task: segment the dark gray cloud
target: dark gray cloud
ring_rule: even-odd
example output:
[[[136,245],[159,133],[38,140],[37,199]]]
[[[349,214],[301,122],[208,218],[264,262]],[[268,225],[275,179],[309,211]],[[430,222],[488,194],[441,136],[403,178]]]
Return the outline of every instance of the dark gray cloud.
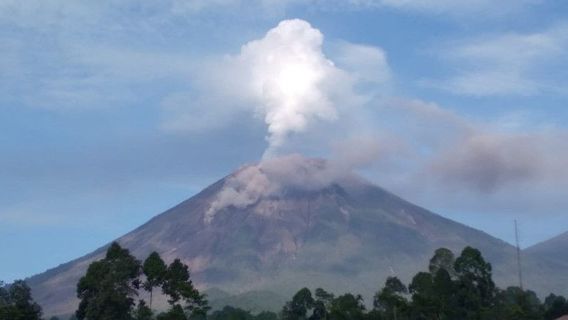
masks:
[[[528,135],[522,135],[490,133],[475,134],[444,150],[432,160],[431,167],[432,173],[441,183],[453,186],[464,187],[483,192],[493,192],[500,188],[504,188],[514,183],[526,183],[544,178],[543,158],[543,150],[536,137]]]
[[[568,206],[565,194],[568,184],[568,131],[564,128],[530,122],[519,121],[516,115],[504,116],[502,122],[491,122],[465,117],[435,104],[417,100],[397,99],[386,103],[376,117],[378,123],[394,123],[390,128],[385,124],[377,133],[386,145],[397,146],[382,150],[389,155],[381,154],[364,172],[379,184],[412,201],[442,213],[467,213],[471,215],[498,214],[512,218],[521,216],[530,217],[537,215],[554,217],[564,212]],[[385,157],[391,161],[381,161]]]

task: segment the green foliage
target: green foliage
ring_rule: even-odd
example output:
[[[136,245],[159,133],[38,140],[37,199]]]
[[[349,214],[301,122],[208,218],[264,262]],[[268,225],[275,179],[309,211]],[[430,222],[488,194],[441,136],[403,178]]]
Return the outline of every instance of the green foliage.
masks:
[[[4,286],[4,282],[0,281],[0,318],[1,320],[8,319],[8,317],[11,313],[12,311],[11,300],[8,292]]]
[[[503,320],[515,320],[519,319],[530,320],[537,320],[542,319],[543,313],[543,308],[540,301],[535,293],[529,290],[525,291],[518,287],[510,287],[505,290],[498,293],[497,298],[496,317]]]
[[[435,251],[434,255],[431,259],[429,265],[429,272],[433,275],[437,273],[440,269],[444,269],[451,277],[455,276],[455,268],[454,270],[455,257],[452,251],[446,248],[440,248]]]
[[[412,295],[413,314],[416,318],[423,319],[435,319],[439,314],[441,309],[439,305],[437,294],[435,289],[433,276],[429,273],[425,272],[419,272],[413,279],[409,287],[409,291]]]
[[[209,315],[208,318],[210,320],[278,320],[278,315],[272,312],[264,311],[256,315],[251,314],[250,312],[239,308],[235,308],[230,306],[225,306],[222,310],[218,310]]]
[[[566,298],[552,294],[546,297],[543,305],[544,311],[544,318],[547,320],[553,320],[559,318],[564,315],[568,315],[568,302]]]
[[[137,295],[137,290],[139,286],[140,264],[138,260],[131,256],[128,250],[121,247],[116,243],[112,243],[108,249],[105,258],[99,261],[93,262],[88,268],[86,275],[81,278],[77,286],[77,295],[80,300],[79,308],[76,312],[76,316],[80,320],[86,319],[91,320],[130,320],[134,302],[133,297]]]
[[[262,311],[264,312],[260,312],[257,316],[256,314],[255,320],[276,320],[278,319],[278,315],[276,313],[268,311]]]
[[[31,296],[31,290],[24,280],[18,280],[10,285],[8,289],[4,287],[3,282],[0,282],[0,320],[37,320],[41,319],[41,315],[42,313],[41,308],[38,304],[34,302]]]
[[[365,307],[363,302],[363,298],[359,295],[355,295],[348,293],[333,299],[329,313],[329,318],[335,320],[361,320],[365,319]]]
[[[193,317],[201,316],[205,316],[209,308],[205,295],[199,293],[199,291],[193,286],[188,269],[188,266],[182,263],[179,259],[175,259],[168,267],[164,276],[162,288],[163,293],[169,296],[168,301],[172,307],[179,306],[178,302],[183,301],[185,304],[185,308],[188,309]]]
[[[183,309],[180,304],[175,304],[168,312],[162,313],[158,315],[156,319],[159,320],[186,320],[188,319]]]
[[[315,294],[315,300],[309,289],[303,288],[294,295],[291,301],[286,303],[282,311],[282,319],[295,320],[320,320],[324,319],[343,320],[362,320],[366,318],[365,309],[363,298],[359,295],[355,295],[348,293],[335,298],[333,294],[327,292],[320,288],[316,289]]]
[[[314,302],[311,292],[308,288],[302,288],[293,296],[292,300],[286,303],[282,311],[282,318],[285,320],[303,320],[308,319],[308,312],[313,308]]]
[[[152,304],[153,293],[153,289],[163,285],[167,270],[167,266],[166,265],[157,252],[152,252],[144,262],[142,268],[146,280],[143,284],[143,288],[150,293],[149,307],[151,308]]]
[[[313,312],[310,318],[312,320],[330,319],[329,311],[332,307],[334,300],[334,295],[320,288],[315,289],[315,296],[316,298],[313,305]]]
[[[239,308],[235,308],[230,306],[225,306],[222,310],[216,311],[211,314],[208,318],[210,320],[253,320],[254,316],[250,312],[243,310]]]
[[[485,261],[482,256],[480,251],[471,247],[466,247],[461,254],[456,260],[454,266],[458,278],[455,288],[455,294],[456,298],[455,303],[452,307],[459,312],[460,319],[468,320],[469,319],[485,319],[491,316],[491,310],[494,306],[496,301],[496,287],[492,279],[492,268],[491,264]]]
[[[412,295],[412,317],[418,319],[443,319],[449,317],[452,313],[452,304],[453,300],[454,284],[445,268],[430,268],[431,272],[436,272],[433,274],[431,273],[421,272],[416,275],[409,286],[409,291]]]
[[[182,263],[179,259],[175,259],[168,267],[165,275],[163,287],[163,292],[169,296],[168,302],[172,305],[176,304],[178,302],[183,298],[192,297],[194,294],[194,288],[189,275],[188,267]]]
[[[328,292],[321,288],[317,288],[315,291],[316,302],[317,301],[322,302],[328,309],[331,305],[334,299],[334,295],[332,293],[328,293]]]
[[[375,294],[373,305],[375,309],[385,315],[387,319],[405,319],[408,312],[408,301],[406,297],[408,290],[404,284],[396,277],[387,277],[384,288]]]
[[[144,300],[139,300],[138,304],[132,316],[133,320],[151,320],[153,317],[153,313],[151,309],[147,306]]]
[[[151,307],[147,305],[145,300],[139,299],[135,309],[135,300],[141,287],[150,293],[150,304],[154,288],[161,287],[163,293],[167,295],[171,308],[166,312],[159,314],[156,319],[170,319],[175,320],[188,319],[185,309],[192,320],[204,319],[209,308],[206,298],[193,286],[187,266],[177,259],[167,267],[157,252],[152,252],[142,265],[128,251],[116,243],[112,243],[108,249],[104,259],[90,263],[86,275],[81,278],[77,286],[77,295],[81,301],[75,315],[79,320],[149,320],[154,319]],[[140,277],[144,275],[142,282]]]

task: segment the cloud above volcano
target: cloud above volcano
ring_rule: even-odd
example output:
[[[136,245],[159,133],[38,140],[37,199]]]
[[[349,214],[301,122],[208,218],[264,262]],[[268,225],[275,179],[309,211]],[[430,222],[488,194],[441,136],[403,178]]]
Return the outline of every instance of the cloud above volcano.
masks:
[[[219,122],[228,121],[235,115],[250,111],[267,125],[266,140],[268,144],[264,154],[265,159],[278,154],[279,149],[285,145],[291,136],[305,132],[319,123],[332,123],[344,120],[345,116],[364,104],[369,98],[368,93],[358,89],[358,85],[371,83],[380,87],[390,81],[390,71],[385,53],[381,48],[340,41],[332,44],[334,57],[328,57],[324,51],[324,35],[309,23],[301,19],[283,20],[276,26],[265,33],[261,38],[245,43],[238,53],[210,59],[204,62],[196,82],[197,92],[203,101],[191,103],[190,96],[184,101],[178,101],[175,106],[168,105],[168,110],[175,110],[166,126],[171,128],[198,127],[217,126]],[[196,105],[206,105],[208,110],[203,110]]]

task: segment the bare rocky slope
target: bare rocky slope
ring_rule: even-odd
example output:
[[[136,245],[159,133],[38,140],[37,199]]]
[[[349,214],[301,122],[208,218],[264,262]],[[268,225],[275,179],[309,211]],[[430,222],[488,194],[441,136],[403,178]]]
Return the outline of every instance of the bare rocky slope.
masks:
[[[334,166],[322,160],[306,159],[299,156],[291,156],[244,167],[208,187],[198,194],[161,214],[117,240],[141,260],[152,251],[158,251],[167,262],[179,257],[190,266],[195,283],[201,288],[209,291],[214,305],[226,302],[246,304],[259,297],[270,297],[264,307],[274,310],[283,299],[302,287],[322,287],[340,293],[348,291],[360,293],[369,299],[389,275],[395,274],[407,282],[414,273],[426,268],[428,260],[436,248],[447,247],[458,253],[465,246],[469,245],[480,249],[494,267],[495,278],[500,286],[515,283],[515,249],[510,245],[483,232],[442,217],[402,199],[342,168]],[[76,307],[75,284],[91,262],[102,257],[105,247],[85,256],[28,279],[35,298],[43,307],[46,315],[70,314]],[[527,272],[527,284],[541,294],[548,291],[549,280],[543,281],[545,276],[533,277]],[[530,257],[524,260],[527,270],[538,266]],[[264,302],[257,302],[253,309],[261,309]]]

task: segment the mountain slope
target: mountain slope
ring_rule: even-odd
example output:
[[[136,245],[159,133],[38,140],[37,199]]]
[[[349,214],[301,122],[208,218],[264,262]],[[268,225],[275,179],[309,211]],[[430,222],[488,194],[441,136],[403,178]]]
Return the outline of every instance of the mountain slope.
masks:
[[[531,267],[529,271],[528,279],[530,283],[537,283],[547,288],[549,292],[561,293],[566,294],[568,281],[568,231],[553,238],[537,244],[524,250],[523,253],[524,260],[531,261]]]
[[[478,247],[493,265],[498,284],[511,284],[514,280],[515,251],[512,246],[487,234],[442,217],[410,203],[368,182],[345,169],[321,160],[290,156],[244,167],[210,186],[195,196],[164,212],[117,240],[141,260],[152,251],[158,251],[167,262],[179,257],[191,267],[193,280],[203,289],[217,288],[234,295],[250,292],[272,291],[281,296],[289,296],[303,286],[323,287],[339,293],[347,291],[358,292],[369,298],[377,290],[387,276],[396,274],[407,282],[414,273],[426,268],[428,260],[436,248],[447,247],[458,253],[466,245]],[[93,253],[29,279],[35,299],[43,306],[46,314],[68,314],[73,311],[77,302],[74,297],[75,284],[90,262],[102,257],[105,248],[101,248]]]
[[[568,263],[568,231],[553,238],[537,244],[526,249],[525,248],[525,253],[529,255],[538,256],[542,258],[556,260],[560,260],[565,263]]]

